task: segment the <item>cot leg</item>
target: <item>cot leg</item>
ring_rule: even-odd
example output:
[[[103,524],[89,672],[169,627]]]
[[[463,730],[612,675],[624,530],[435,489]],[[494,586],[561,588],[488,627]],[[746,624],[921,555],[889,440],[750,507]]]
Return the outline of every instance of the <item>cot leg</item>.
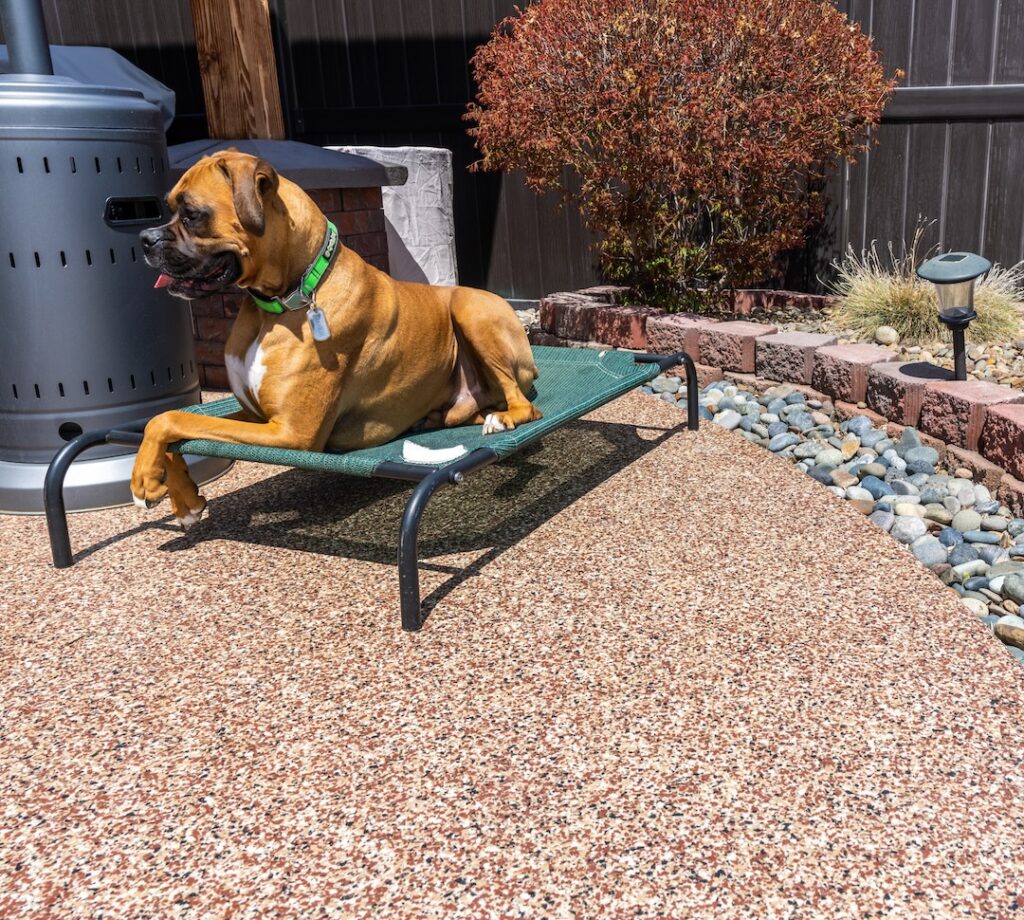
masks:
[[[400,595],[402,627],[405,631],[414,632],[421,628],[423,619],[419,585],[417,540],[421,517],[429,500],[437,489],[445,485],[457,485],[463,482],[466,475],[493,463],[499,458],[493,450],[486,448],[478,448],[461,459],[426,476],[416,485],[404,511],[400,527],[398,553]]]
[[[699,424],[698,383],[696,368],[692,359],[687,353],[681,353],[685,369],[687,384],[687,426],[689,430],[694,431],[698,430]]]
[[[73,556],[71,550],[63,492],[64,481],[71,464],[87,449],[103,444],[138,447],[143,437],[142,430],[148,420],[142,419],[117,428],[97,430],[86,432],[68,442],[54,457],[48,467],[44,480],[44,507],[52,556],[55,568],[66,568],[73,565]]]
[[[440,487],[450,483],[450,471],[442,468],[420,481],[414,489],[404,511],[400,527],[398,550],[399,579],[402,629],[412,632],[420,630],[423,621],[420,597],[417,544],[420,521],[424,510],[433,493]]]
[[[108,430],[98,430],[83,433],[66,444],[55,456],[48,467],[44,482],[44,506],[53,561],[55,568],[69,568],[73,563],[63,492],[63,485],[68,470],[75,459],[88,448],[107,443]]]
[[[663,372],[681,364],[684,365],[687,383],[687,429],[694,431],[699,429],[698,381],[695,363],[689,355],[684,352],[679,352],[669,355],[637,354],[633,359],[639,363],[657,363]]]

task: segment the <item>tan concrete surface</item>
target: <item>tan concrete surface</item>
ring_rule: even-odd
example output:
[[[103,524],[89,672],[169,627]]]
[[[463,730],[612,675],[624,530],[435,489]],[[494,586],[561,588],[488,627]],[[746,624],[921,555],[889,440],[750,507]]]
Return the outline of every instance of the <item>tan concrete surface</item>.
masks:
[[[1003,916],[1022,906],[1022,670],[991,635],[899,545],[787,463],[709,424],[697,436],[682,429],[680,412],[633,393],[520,456],[433,500],[423,530],[424,589],[438,603],[420,635],[398,628],[395,542],[404,486],[244,465],[208,488],[211,516],[193,536],[179,536],[163,513],[127,509],[74,516],[71,533],[80,561],[70,570],[51,569],[41,518],[0,518],[4,549],[0,608],[0,916],[678,917]]]

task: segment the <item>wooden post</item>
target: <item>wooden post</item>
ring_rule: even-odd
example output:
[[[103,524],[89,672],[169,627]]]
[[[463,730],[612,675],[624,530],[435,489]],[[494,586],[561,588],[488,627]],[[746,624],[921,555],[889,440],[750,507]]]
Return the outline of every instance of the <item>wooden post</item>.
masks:
[[[267,138],[282,139],[285,135],[283,116],[271,30],[268,0],[190,0],[210,137],[221,139]]]

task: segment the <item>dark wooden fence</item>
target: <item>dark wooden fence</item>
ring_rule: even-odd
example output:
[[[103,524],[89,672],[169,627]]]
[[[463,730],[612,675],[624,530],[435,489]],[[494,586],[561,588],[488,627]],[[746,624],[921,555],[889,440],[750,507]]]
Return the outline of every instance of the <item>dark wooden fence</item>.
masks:
[[[454,153],[457,247],[461,280],[517,298],[533,298],[553,290],[583,286],[596,280],[586,234],[577,215],[527,191],[518,177],[467,173],[476,155],[460,119],[474,90],[467,60],[500,19],[514,11],[514,0],[270,0],[289,135],[312,143],[447,146]],[[790,281],[810,286],[827,262],[849,244],[859,249],[874,240],[901,242],[911,236],[919,216],[935,222],[927,242],[980,251],[1006,264],[1024,257],[1024,0],[836,0],[839,6],[875,36],[888,68],[902,67],[909,74],[878,131],[879,144],[853,168],[842,168],[831,185],[833,204],[828,222],[805,258],[794,260]],[[188,0],[43,0],[52,42],[109,45],[176,90],[179,114],[170,137],[172,143],[205,135],[203,104]]]
[[[934,222],[926,236],[927,243],[981,252],[996,261],[1012,265],[1024,256],[1024,0],[843,0],[838,4],[873,35],[888,67],[906,70],[907,77],[886,112],[877,133],[878,144],[835,184],[832,230],[836,249],[863,248],[876,239],[882,244],[912,238],[919,217]]]

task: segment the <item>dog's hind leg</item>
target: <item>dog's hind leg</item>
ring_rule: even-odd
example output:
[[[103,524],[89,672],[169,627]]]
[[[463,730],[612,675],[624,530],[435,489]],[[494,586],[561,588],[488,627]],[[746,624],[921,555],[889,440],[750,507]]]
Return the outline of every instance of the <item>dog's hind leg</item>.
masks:
[[[453,297],[452,314],[461,336],[469,346],[478,369],[491,393],[490,405],[480,405],[483,416],[483,434],[489,434],[511,429],[543,417],[526,395],[538,374],[525,332],[508,303],[495,295],[480,291],[466,292],[457,291]]]

